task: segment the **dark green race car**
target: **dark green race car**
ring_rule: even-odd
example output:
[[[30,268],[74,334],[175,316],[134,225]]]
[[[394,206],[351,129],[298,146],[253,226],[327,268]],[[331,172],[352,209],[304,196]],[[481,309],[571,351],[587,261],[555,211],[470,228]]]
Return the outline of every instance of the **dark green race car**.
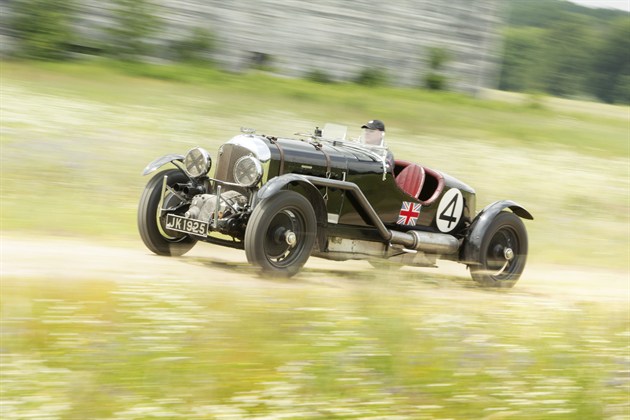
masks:
[[[333,260],[366,259],[375,264],[386,261],[388,266],[435,266],[438,259],[453,260],[467,265],[474,280],[485,287],[512,287],[524,270],[528,248],[527,232],[521,219],[533,219],[530,213],[515,202],[506,200],[493,203],[476,213],[475,191],[464,183],[442,172],[411,162],[395,159],[386,149],[345,140],[344,134],[328,135],[326,130],[292,139],[261,135],[246,129],[219,148],[213,176],[209,176],[212,164],[211,154],[201,148],[194,148],[185,155],[171,154],[152,161],[144,170],[144,176],[171,162],[176,167],[161,171],[150,180],[142,195],[138,211],[139,231],[146,246],[158,255],[183,255],[199,241],[244,249],[248,260],[266,275],[294,276],[312,255]]]

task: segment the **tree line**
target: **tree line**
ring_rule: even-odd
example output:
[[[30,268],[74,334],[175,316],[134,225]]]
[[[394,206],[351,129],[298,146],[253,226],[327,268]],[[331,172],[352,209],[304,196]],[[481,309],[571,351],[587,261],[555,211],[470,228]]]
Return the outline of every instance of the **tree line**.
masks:
[[[503,47],[501,53],[501,65],[498,87],[502,90],[541,93],[564,97],[594,99],[610,103],[630,103],[630,13],[604,9],[592,9],[576,5],[564,0],[507,0],[503,2],[506,23],[502,30]],[[156,54],[150,39],[159,32],[161,23],[154,12],[151,0],[113,0],[114,24],[106,30],[104,39],[100,43],[89,45],[78,41],[73,30],[78,0],[12,0],[9,33],[18,41],[17,56],[32,59],[60,60],[69,59],[78,53],[103,55],[125,60],[137,60]],[[214,46],[213,33],[201,28],[192,28],[188,37],[173,41],[156,55],[176,61],[208,61]],[[423,85],[432,89],[442,89],[448,86],[441,70],[448,56],[432,50],[430,73]]]
[[[630,13],[616,10],[587,8],[562,0],[509,0],[506,12],[506,25],[503,31],[503,49],[499,88],[503,90],[525,92],[539,92],[564,97],[593,98],[610,103],[630,103]]]
[[[92,38],[82,38],[76,30],[77,23],[82,0],[13,0],[10,7],[9,32],[19,43],[13,54],[18,58],[42,60],[68,60],[81,55],[98,55],[126,61],[141,61],[149,57],[158,57],[181,62],[206,62],[215,45],[214,35],[205,28],[191,28],[186,36],[171,40],[163,46],[158,47],[152,38],[160,33],[164,23],[158,16],[155,4],[150,0],[111,0],[111,24],[106,27],[97,29],[100,35]]]

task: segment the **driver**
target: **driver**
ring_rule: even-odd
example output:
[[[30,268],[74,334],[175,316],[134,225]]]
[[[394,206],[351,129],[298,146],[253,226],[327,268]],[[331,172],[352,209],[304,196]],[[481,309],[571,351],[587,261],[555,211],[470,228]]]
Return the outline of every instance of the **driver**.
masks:
[[[384,147],[384,143],[385,129],[384,123],[380,120],[375,119],[369,121],[361,127],[363,131],[360,138],[360,142],[368,145]]]
[[[382,155],[384,165],[384,171],[391,172],[395,165],[394,157],[391,151],[389,150],[384,142],[385,130],[384,124],[381,120],[375,119],[369,121],[361,127],[362,129],[362,133],[359,139],[360,143],[370,146],[374,146],[382,148],[377,154]]]

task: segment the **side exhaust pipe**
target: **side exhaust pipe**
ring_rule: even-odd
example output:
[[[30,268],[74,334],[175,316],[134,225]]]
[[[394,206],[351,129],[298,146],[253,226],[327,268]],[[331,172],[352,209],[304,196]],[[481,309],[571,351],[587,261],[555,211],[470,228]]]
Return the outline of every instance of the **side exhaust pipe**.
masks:
[[[390,243],[395,244],[402,245],[406,248],[428,253],[444,255],[453,254],[457,252],[459,248],[459,241],[454,236],[446,234],[420,231],[410,231],[406,232],[390,231],[391,235]]]
[[[363,193],[357,185],[350,182],[321,178],[310,176],[304,176],[307,180],[316,186],[335,188],[350,192],[365,211],[368,217],[384,240],[388,241],[392,244],[403,245],[405,248],[424,252],[444,255],[453,254],[457,252],[459,248],[459,241],[453,236],[448,234],[419,231],[410,231],[406,232],[394,231],[387,229]]]

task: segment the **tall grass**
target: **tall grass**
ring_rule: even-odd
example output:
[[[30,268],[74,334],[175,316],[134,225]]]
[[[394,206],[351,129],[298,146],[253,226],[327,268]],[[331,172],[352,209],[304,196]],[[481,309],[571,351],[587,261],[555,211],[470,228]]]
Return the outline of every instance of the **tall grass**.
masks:
[[[74,281],[34,279],[3,281],[3,297],[2,418],[203,419],[321,419],[388,419],[495,418],[532,419],[621,418],[628,413],[628,328],[622,304],[605,306],[573,303],[527,295],[481,294],[455,287],[438,293],[430,277],[410,274],[406,282],[385,279],[364,271],[359,282],[337,279],[344,287],[317,287],[264,284],[236,289],[212,280],[201,283],[180,278],[165,278],[152,282],[124,278],[116,282],[92,280]]]

